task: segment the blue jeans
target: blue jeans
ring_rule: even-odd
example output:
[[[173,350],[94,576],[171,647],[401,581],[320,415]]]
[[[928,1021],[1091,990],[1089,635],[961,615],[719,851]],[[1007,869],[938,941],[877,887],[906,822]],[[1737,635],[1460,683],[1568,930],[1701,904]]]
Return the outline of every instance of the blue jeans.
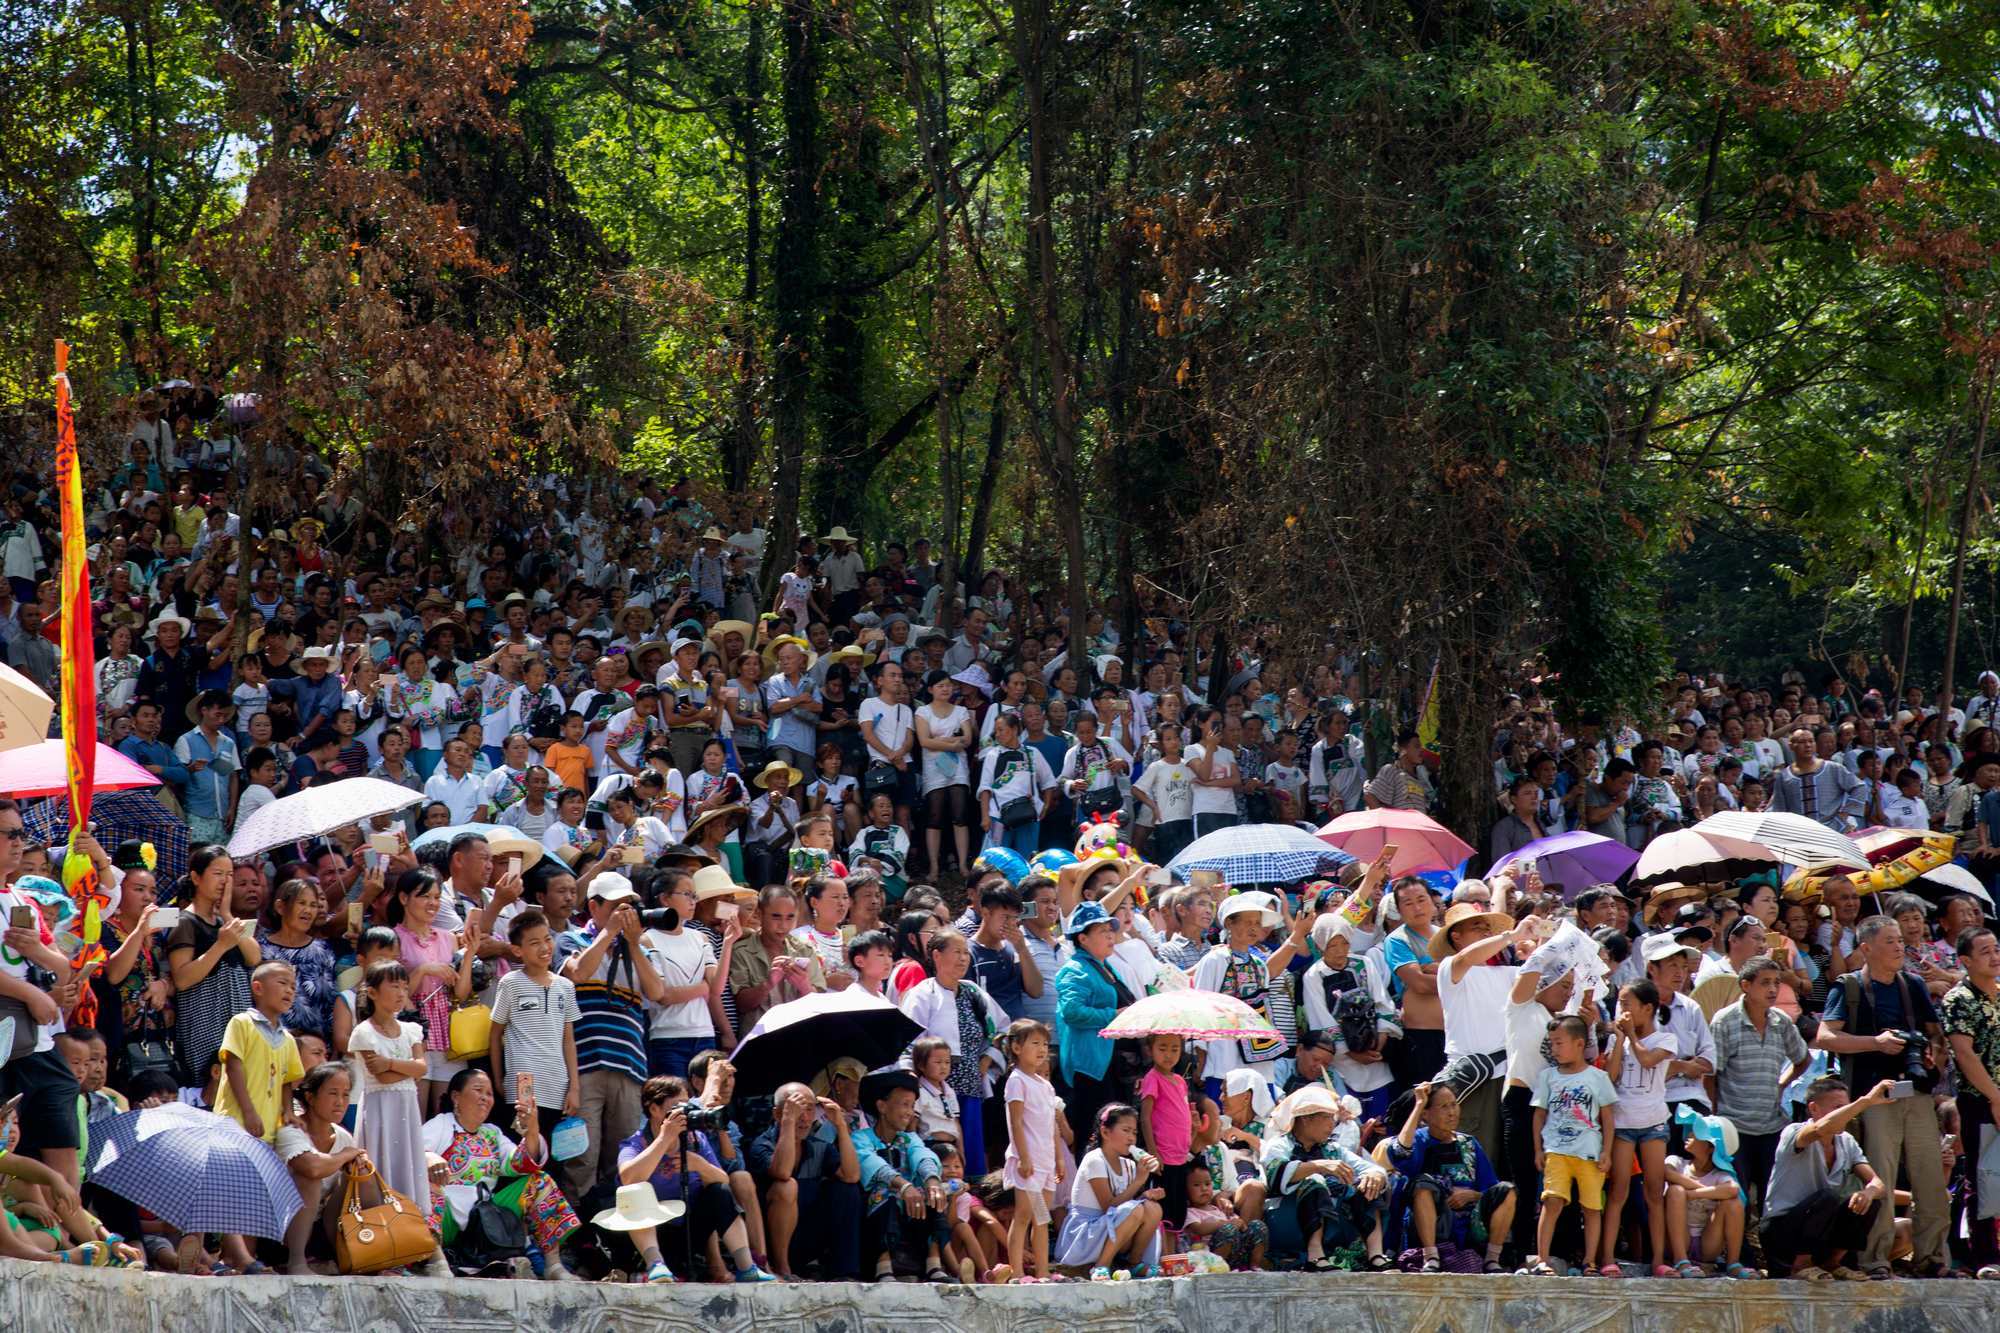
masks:
[[[1025,859],[1033,857],[1039,849],[1041,826],[1039,821],[1031,821],[1012,828],[1005,827],[995,818],[993,825],[985,840],[986,847],[1004,847],[1014,851]]]
[[[712,1039],[695,1038],[649,1038],[647,1044],[649,1077],[671,1076],[686,1079],[689,1064],[694,1056],[714,1046]]]

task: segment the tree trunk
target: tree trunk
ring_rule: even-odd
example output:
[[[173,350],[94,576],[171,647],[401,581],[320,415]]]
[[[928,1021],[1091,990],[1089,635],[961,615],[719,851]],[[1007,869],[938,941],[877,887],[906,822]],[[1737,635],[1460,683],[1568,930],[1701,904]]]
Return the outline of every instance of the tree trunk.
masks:
[[[989,415],[987,443],[966,544],[967,587],[975,589],[984,572],[984,558],[990,525],[992,509],[1006,437],[1005,386],[996,386]]]
[[[1991,413],[1995,371],[1988,367],[1983,371],[1977,392],[1977,420],[1973,447],[1966,480],[1953,565],[1952,585],[1943,671],[1938,700],[1939,707],[1948,714],[1953,702],[1955,660],[1962,608],[1964,569],[1970,532],[1978,505],[1983,455]]]
[[[766,561],[762,572],[766,602],[774,596],[779,576],[788,569],[798,530],[804,460],[808,443],[812,356],[816,345],[820,286],[821,207],[818,190],[822,156],[819,69],[824,26],[814,0],[783,0],[781,21],[785,58],[782,97],[786,144],[782,202],[773,262],[775,395],[774,432],[777,454]]]
[[[739,299],[740,310],[730,337],[735,349],[734,422],[723,454],[725,486],[733,496],[749,490],[761,442],[756,407],[755,309],[761,293],[762,203],[762,156],[760,123],[765,53],[765,7],[755,3],[749,7],[742,95],[734,102],[733,117],[743,156],[744,220],[743,256],[744,276]]]
[[[1933,484],[1938,460],[1934,457],[1931,464],[1926,470],[1922,518],[1918,543],[1913,561],[1901,626],[1900,645],[1893,683],[1894,697],[1899,707],[1905,682],[1912,629],[1914,606],[1921,577],[1933,507]]]
[[[1046,58],[1052,35],[1047,0],[1018,0],[1014,10],[1015,57],[1022,76],[1028,142],[1027,260],[1032,282],[1032,330],[1041,370],[1048,380],[1049,427],[1031,432],[1040,445],[1066,561],[1069,661],[1084,679],[1088,604],[1085,566],[1087,559],[1078,470],[1074,369],[1063,336],[1050,174],[1054,132],[1050,110]]]

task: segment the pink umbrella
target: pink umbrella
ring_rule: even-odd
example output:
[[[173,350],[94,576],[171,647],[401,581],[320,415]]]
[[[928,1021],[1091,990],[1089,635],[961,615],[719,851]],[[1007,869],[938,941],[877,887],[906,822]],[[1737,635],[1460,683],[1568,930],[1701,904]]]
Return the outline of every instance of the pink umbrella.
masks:
[[[67,761],[64,742],[57,739],[0,753],[0,794],[19,799],[62,794],[68,790]],[[92,791],[101,792],[160,785],[162,780],[122,754],[99,743],[96,748],[96,773]]]
[[[1458,868],[1475,850],[1432,818],[1419,812],[1384,808],[1346,813],[1319,829],[1317,837],[1361,860],[1373,861],[1385,845],[1392,843],[1399,849],[1389,871],[1392,877]]]

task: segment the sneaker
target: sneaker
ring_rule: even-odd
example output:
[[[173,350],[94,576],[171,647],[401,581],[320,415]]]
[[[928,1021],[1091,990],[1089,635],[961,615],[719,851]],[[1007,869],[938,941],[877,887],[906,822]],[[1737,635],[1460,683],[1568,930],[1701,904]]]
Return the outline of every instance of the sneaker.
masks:
[[[968,1256],[959,1261],[959,1281],[965,1285],[975,1285],[977,1277],[977,1270],[973,1260]]]
[[[760,1283],[777,1281],[776,1277],[753,1264],[750,1268],[735,1272],[734,1281],[739,1284]]]
[[[667,1265],[663,1262],[657,1262],[650,1265],[647,1270],[644,1279],[647,1284],[674,1284],[677,1280]]]
[[[580,1280],[558,1260],[545,1262],[542,1280],[552,1282],[576,1282]]]

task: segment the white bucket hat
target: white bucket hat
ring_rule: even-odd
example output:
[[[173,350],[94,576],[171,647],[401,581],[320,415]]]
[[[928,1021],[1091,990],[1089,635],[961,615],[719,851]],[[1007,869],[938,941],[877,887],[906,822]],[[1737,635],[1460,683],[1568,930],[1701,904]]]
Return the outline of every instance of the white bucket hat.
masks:
[[[686,1211],[686,1204],[680,1200],[660,1201],[649,1183],[641,1182],[620,1186],[616,1193],[614,1206],[599,1213],[592,1218],[592,1224],[603,1229],[627,1232],[666,1225],[680,1218]]]

